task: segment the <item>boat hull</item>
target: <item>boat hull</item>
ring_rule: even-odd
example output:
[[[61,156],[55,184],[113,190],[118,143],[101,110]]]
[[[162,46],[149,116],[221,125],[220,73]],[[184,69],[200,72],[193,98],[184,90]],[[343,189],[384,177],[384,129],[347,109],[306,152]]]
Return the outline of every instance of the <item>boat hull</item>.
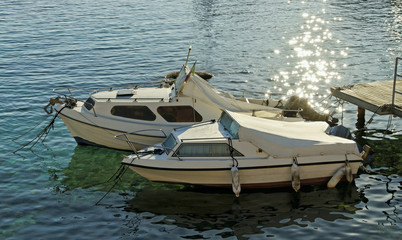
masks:
[[[97,109],[88,111],[84,106],[84,102],[78,101],[74,107],[66,107],[64,103],[56,106],[56,110],[78,144],[89,145],[93,145],[121,150],[134,151],[127,142],[126,136],[133,146],[138,150],[162,142],[173,129],[190,125],[196,123],[184,121],[170,122],[163,119],[158,113],[158,107],[193,106],[202,116],[203,120],[215,119],[220,116],[221,110],[212,107],[199,101],[196,103],[192,103],[192,99],[187,97],[181,97],[177,101],[171,102],[164,102],[156,101],[144,103],[140,102],[100,102],[96,103]],[[152,121],[141,120],[124,117],[115,116],[110,113],[114,106],[146,106],[156,115],[156,119]],[[121,134],[125,135],[118,139],[114,137]]]
[[[115,138],[115,136],[126,132],[111,129],[100,126],[93,125],[82,121],[78,121],[74,119],[68,117],[60,113],[61,118],[78,144],[83,145],[91,145],[129,151],[133,151],[133,150],[126,141],[119,140]],[[150,136],[138,134],[125,134],[129,139],[138,143],[132,144],[137,150],[163,141],[165,137],[159,136]]]
[[[130,169],[151,181],[157,182],[185,184],[225,187],[232,187],[231,165],[224,169],[204,169],[200,168],[196,169],[173,169],[150,167],[129,164]],[[243,168],[239,167],[240,183],[242,188],[269,188],[286,187],[292,185],[291,164],[282,166],[266,166]],[[336,162],[334,163],[321,163],[300,165],[300,181],[302,185],[326,184],[338,169],[345,166],[345,162]],[[352,170],[353,175],[356,175],[361,162],[357,160],[349,162]]]

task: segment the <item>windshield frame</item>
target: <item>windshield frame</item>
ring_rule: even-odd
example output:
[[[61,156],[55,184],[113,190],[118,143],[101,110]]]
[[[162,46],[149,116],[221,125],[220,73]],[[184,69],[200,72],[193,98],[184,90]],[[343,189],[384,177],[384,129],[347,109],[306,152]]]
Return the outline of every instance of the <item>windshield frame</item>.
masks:
[[[239,135],[238,132],[240,127],[239,123],[232,118],[228,113],[224,112],[221,115],[220,119],[219,121],[222,126],[231,134],[233,139],[239,139]]]
[[[166,154],[168,155],[178,143],[178,142],[174,135],[171,133],[161,144],[162,147],[166,150]]]

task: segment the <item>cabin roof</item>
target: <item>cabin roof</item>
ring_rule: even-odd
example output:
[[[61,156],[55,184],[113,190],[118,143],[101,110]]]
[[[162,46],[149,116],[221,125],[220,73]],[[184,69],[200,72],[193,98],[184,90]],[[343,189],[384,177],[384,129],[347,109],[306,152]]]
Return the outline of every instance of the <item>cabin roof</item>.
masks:
[[[157,101],[168,101],[175,96],[173,91],[174,87],[169,85],[163,86],[149,87],[141,87],[135,88],[119,89],[108,91],[104,91],[92,94],[92,98],[97,100],[110,99],[117,99],[115,98],[121,99],[144,100],[151,100],[153,99]]]

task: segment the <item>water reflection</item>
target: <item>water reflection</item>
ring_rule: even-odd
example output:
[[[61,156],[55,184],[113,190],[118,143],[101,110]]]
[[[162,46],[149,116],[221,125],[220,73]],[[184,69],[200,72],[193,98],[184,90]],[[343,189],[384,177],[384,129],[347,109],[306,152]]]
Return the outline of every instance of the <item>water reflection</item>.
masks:
[[[372,153],[368,163],[370,168],[383,168],[378,171],[386,175],[393,174],[397,174],[402,176],[402,132],[380,129],[371,129],[358,134],[356,139],[359,144],[364,145],[366,144],[372,147]]]
[[[388,26],[388,30],[393,38],[396,40],[394,41],[401,42],[402,40],[402,2],[397,0],[393,1],[391,1],[391,13],[394,14],[394,18],[387,23],[389,27]],[[395,49],[395,54],[400,54],[400,49]]]
[[[399,192],[402,188],[402,178],[395,174],[391,175],[371,174],[363,174],[357,179],[356,184],[361,194],[362,202],[356,207],[361,207],[363,210],[358,213],[360,219],[364,220],[366,222],[378,225],[387,226],[397,226],[401,229],[402,220],[400,216],[402,196]],[[373,212],[380,212],[383,214],[377,214]]]
[[[110,186],[116,179],[113,178],[118,171],[124,154],[129,154],[125,152],[90,146],[85,146],[77,145],[74,149],[71,160],[66,168],[62,169],[59,174],[61,186],[58,187],[62,190],[72,190],[78,188],[97,188],[100,190],[105,190],[111,187]],[[127,179],[134,177],[127,174]],[[120,185],[121,189],[125,186]]]
[[[67,166],[56,173],[60,183],[55,188],[55,190],[60,192],[69,191],[79,188],[85,189],[90,188],[97,191],[109,191],[113,186],[113,190],[120,191],[136,191],[136,189],[151,187],[156,184],[147,180],[139,175],[128,169],[123,169],[121,164],[120,164],[124,156],[130,154],[130,152],[121,151],[91,146],[87,146],[77,145],[74,149],[71,159]],[[165,185],[166,188],[177,188],[177,185]],[[119,184],[115,184],[117,180]]]
[[[335,225],[339,227],[344,221],[355,223],[354,227],[348,228],[347,232],[352,232],[356,230],[356,222],[368,223],[374,225],[379,222],[385,226],[399,226],[400,196],[400,177],[394,176],[361,174],[356,180],[356,185],[342,184],[334,189],[328,189],[324,186],[316,186],[304,189],[299,193],[295,193],[287,189],[243,191],[238,199],[233,194],[230,189],[223,189],[153,183],[145,179],[131,171],[127,171],[115,187],[115,193],[108,195],[103,201],[100,207],[105,206],[115,208],[118,212],[117,217],[124,217],[124,229],[131,235],[137,236],[139,229],[147,229],[151,231],[160,231],[156,235],[169,233],[175,236],[183,236],[180,229],[184,229],[186,237],[202,238],[206,235],[197,235],[212,231],[215,236],[224,238],[234,236],[238,239],[244,239],[248,235],[266,234],[267,229],[308,228],[323,224],[327,227]],[[110,179],[119,168],[122,157],[126,152],[112,150],[88,146],[77,146],[67,167],[57,172],[60,192],[73,191],[77,194],[87,194],[89,189],[92,193],[85,197],[95,203],[111,188],[115,181]],[[74,189],[83,189],[78,191]]]
[[[348,214],[357,212],[355,205],[361,201],[355,186],[350,185],[335,189],[314,189],[298,193],[283,191],[269,191],[243,192],[237,200],[231,192],[207,188],[187,188],[180,190],[143,189],[136,193],[136,197],[127,202],[125,210],[139,214],[147,212],[159,216],[165,216],[152,224],[163,226],[175,226],[194,230],[202,232],[214,229],[218,230],[231,229],[233,235],[239,237],[249,234],[262,233],[261,227],[272,227],[279,228],[294,225],[305,227],[310,222],[314,222],[318,219],[333,221],[340,219],[349,219]]]

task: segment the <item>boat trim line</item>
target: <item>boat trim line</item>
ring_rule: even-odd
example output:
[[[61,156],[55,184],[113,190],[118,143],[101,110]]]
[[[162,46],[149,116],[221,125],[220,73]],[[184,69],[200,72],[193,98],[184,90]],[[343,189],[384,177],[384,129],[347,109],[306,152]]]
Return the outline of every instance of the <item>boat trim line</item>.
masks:
[[[169,171],[220,171],[230,169],[230,165],[226,168],[201,168],[203,169],[197,168],[168,168],[158,167],[144,166],[135,164],[135,159],[133,162],[129,163],[122,162],[121,164],[126,165],[133,167],[143,168],[147,169],[151,169]],[[250,167],[238,167],[239,170],[260,169],[267,168],[275,168],[290,167],[293,165],[291,164],[285,164],[283,165],[262,166]],[[323,163],[306,163],[302,164],[298,163],[299,167],[304,166],[319,165],[338,164],[345,163],[345,160],[341,160],[339,161],[335,161]],[[363,161],[361,160],[349,160],[350,163],[361,162]]]

